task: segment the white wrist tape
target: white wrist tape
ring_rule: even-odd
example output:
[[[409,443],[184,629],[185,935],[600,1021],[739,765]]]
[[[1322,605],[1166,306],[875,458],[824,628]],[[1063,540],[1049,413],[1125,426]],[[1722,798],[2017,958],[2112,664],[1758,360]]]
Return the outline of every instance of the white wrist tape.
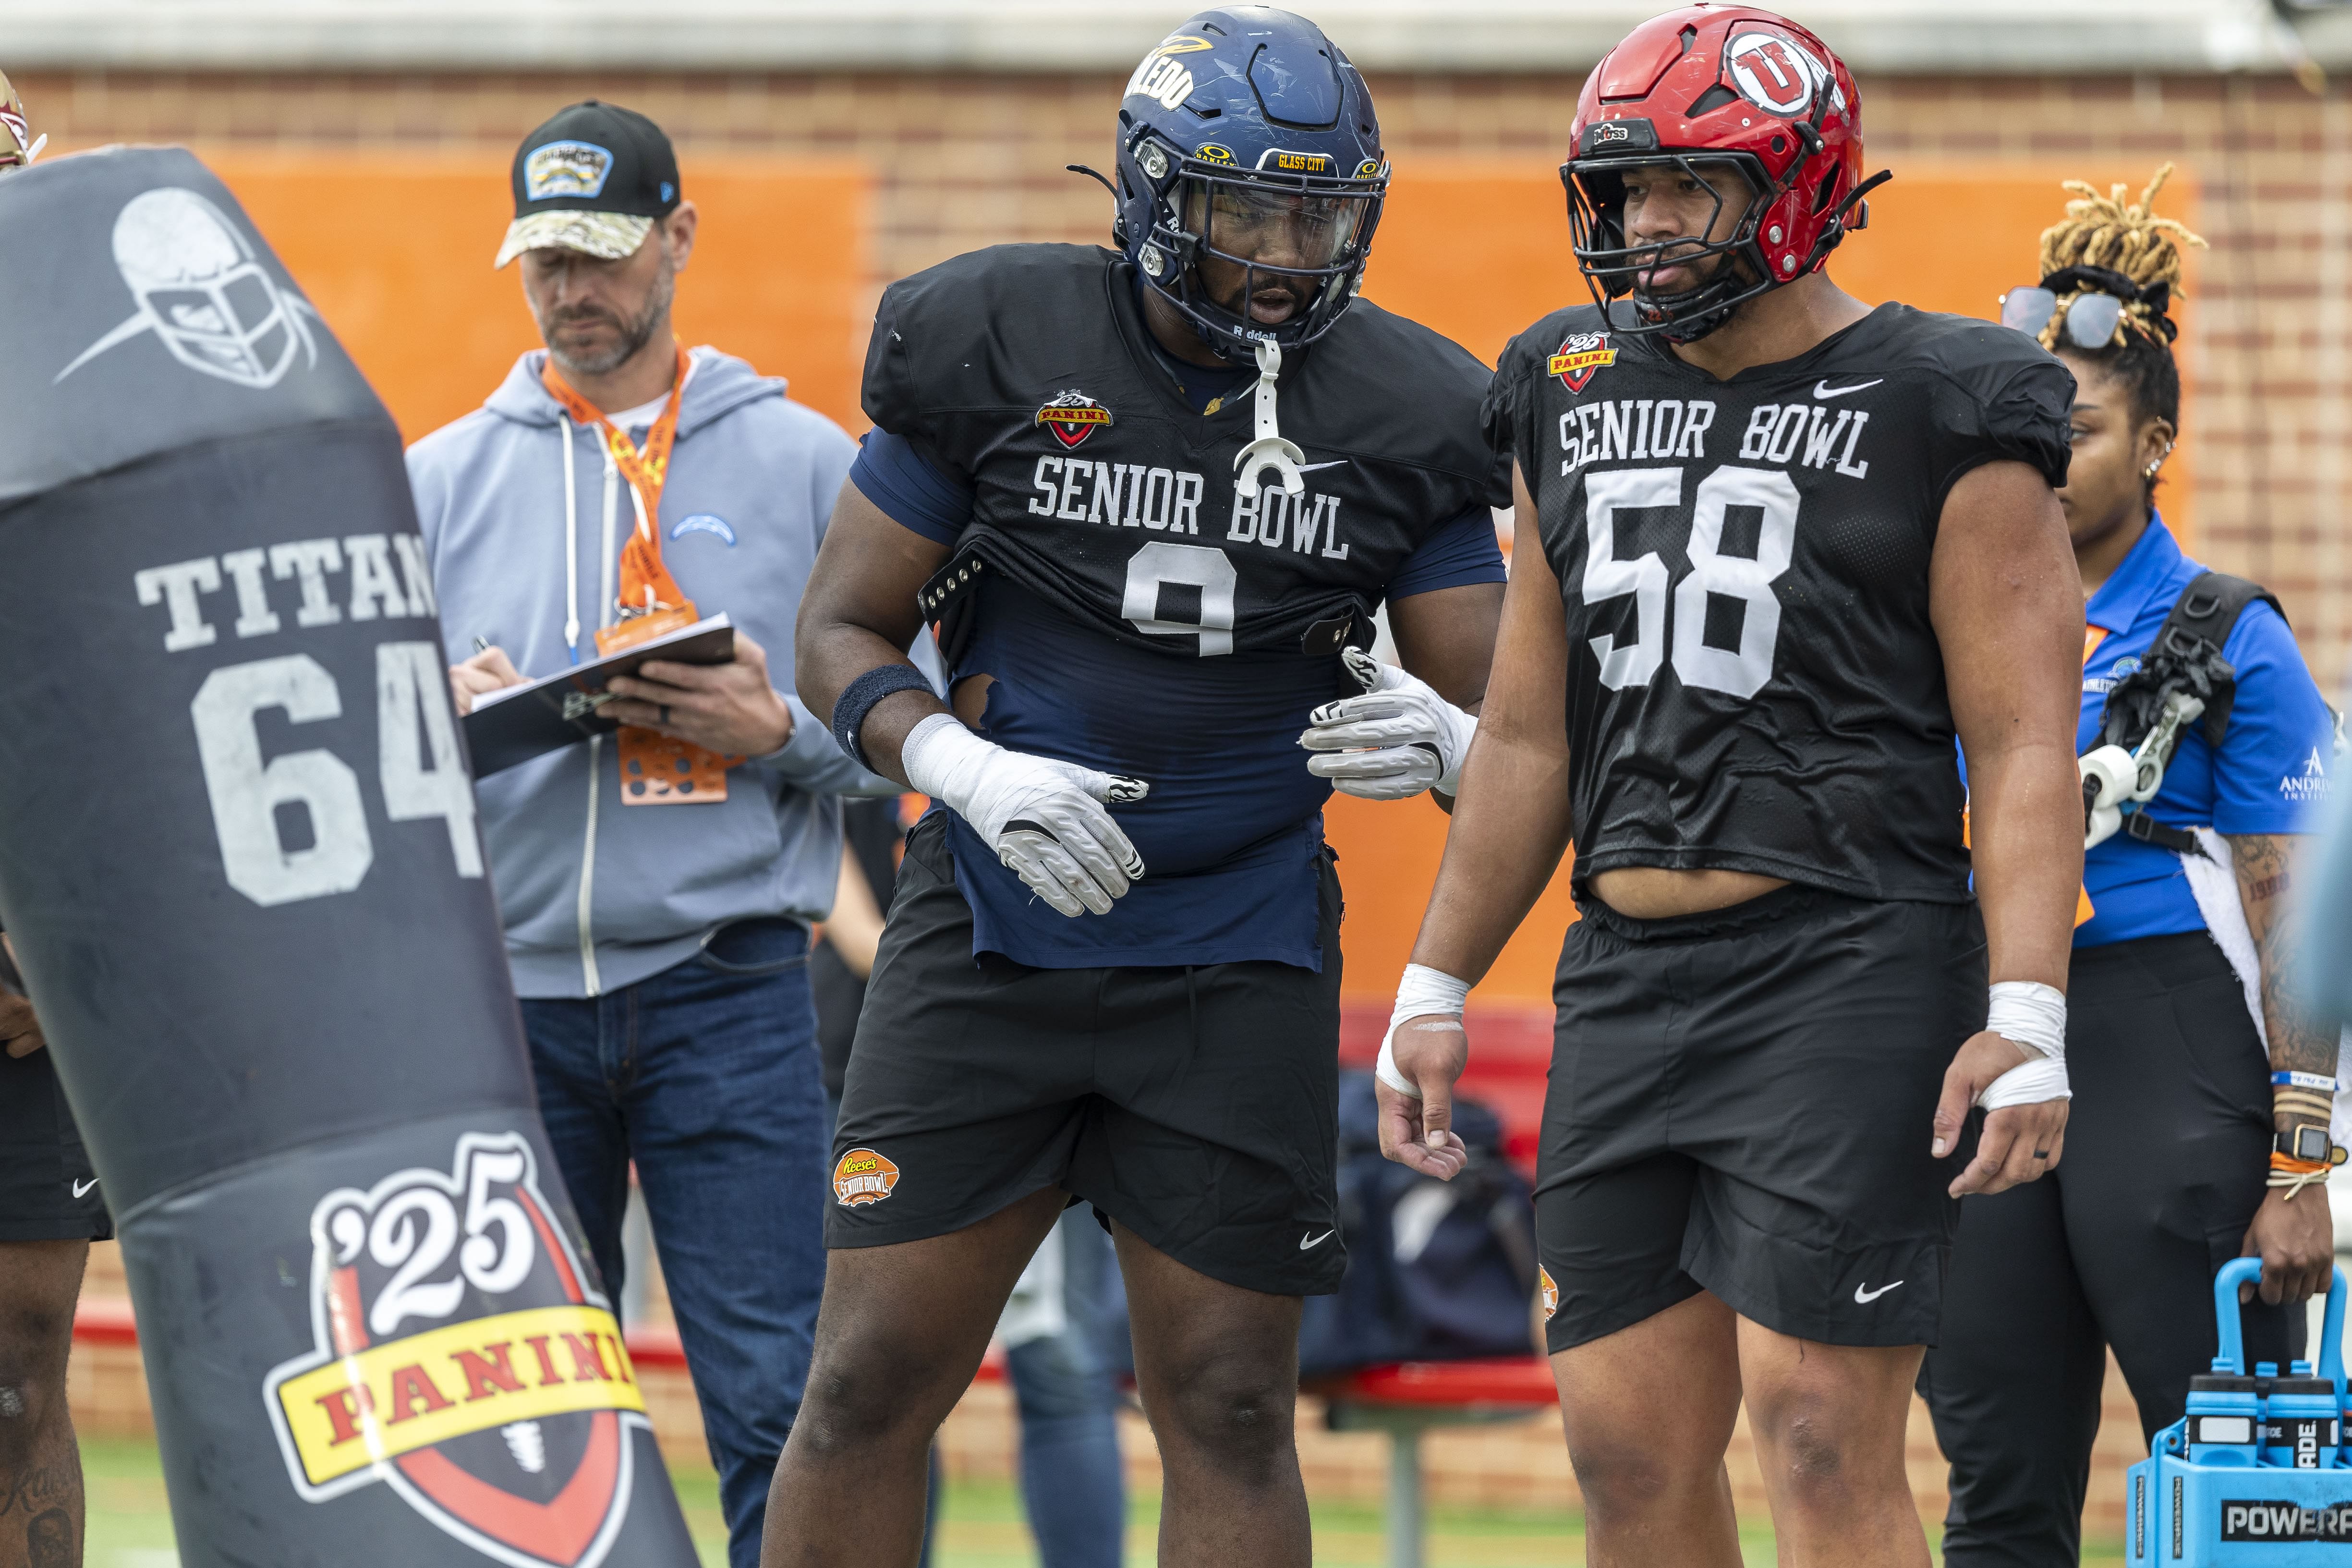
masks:
[[[972,733],[961,721],[951,714],[937,713],[920,720],[908,733],[901,744],[901,766],[912,789],[957,806],[972,793],[976,783],[975,774],[1000,748]]]
[[[2066,999],[2063,992],[2040,983],[2003,982],[1990,985],[1986,1028],[2025,1049],[2032,1058],[2000,1075],[1978,1096],[1977,1104],[1989,1110],[2072,1097],[2064,1060]]]
[[[1396,1066],[1392,1050],[1397,1028],[1412,1018],[1437,1016],[1458,1020],[1450,1026],[1459,1030],[1470,983],[1427,966],[1408,963],[1401,979],[1396,1002],[1375,1066],[1375,1077],[1392,1090],[1417,1100],[1423,1098],[1418,1085],[1404,1077]]]

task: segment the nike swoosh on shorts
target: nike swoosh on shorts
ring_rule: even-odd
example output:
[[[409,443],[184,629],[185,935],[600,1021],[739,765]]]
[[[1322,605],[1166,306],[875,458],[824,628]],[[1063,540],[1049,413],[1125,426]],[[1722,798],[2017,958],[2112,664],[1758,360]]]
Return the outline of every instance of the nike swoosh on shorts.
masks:
[[[1885,378],[1877,378],[1846,386],[1834,388],[1830,387],[1825,380],[1818,381],[1812,394],[1816,399],[1825,400],[1843,395],[1882,384]]]
[[[85,1183],[73,1183],[71,1188],[73,1197],[79,1199],[99,1184],[98,1179],[93,1178]]]
[[[1305,1239],[1300,1243],[1299,1249],[1303,1251],[1311,1248],[1336,1233],[1336,1230],[1328,1230],[1321,1235]]]
[[[1858,1282],[1853,1299],[1856,1304],[1868,1304],[1906,1282],[1899,1279],[1875,1290],[1867,1290]]]

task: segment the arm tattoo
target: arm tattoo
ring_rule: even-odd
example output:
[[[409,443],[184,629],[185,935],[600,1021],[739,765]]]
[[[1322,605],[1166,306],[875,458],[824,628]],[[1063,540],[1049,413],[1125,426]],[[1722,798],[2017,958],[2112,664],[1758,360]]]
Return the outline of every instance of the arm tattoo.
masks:
[[[2281,835],[2248,835],[2230,837],[2235,873],[2251,934],[2254,937],[2259,964],[2259,987],[2273,1068],[2333,1076],[2337,1065],[2338,1037],[2312,1024],[2288,989],[2288,977],[2299,961],[2301,934],[2280,905],[2288,882],[2292,837]]]

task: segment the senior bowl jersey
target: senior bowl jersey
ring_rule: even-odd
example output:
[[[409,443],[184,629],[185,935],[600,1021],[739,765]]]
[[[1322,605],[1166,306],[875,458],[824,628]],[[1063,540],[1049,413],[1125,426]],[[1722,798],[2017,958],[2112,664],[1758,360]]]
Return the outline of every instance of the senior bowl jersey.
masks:
[[[2025,461],[2058,487],[2067,472],[2072,377],[2029,337],[1992,323],[1886,304],[1796,358],[1717,379],[1645,338],[1622,336],[1591,306],[1558,310],[1507,348],[1486,405],[1490,429],[1513,450],[1536,503],[1542,548],[1561,585],[1569,637],[1568,721],[1579,893],[1598,872],[1625,867],[1738,868],[1870,899],[1964,901],[1969,896],[1959,778],[1941,650],[1929,618],[1928,570],[1943,503],[1962,475],[1990,460]]]
[[[1487,507],[1508,503],[1507,472],[1481,431],[1478,403],[1488,374],[1474,357],[1440,335],[1360,300],[1318,341],[1285,357],[1276,385],[1280,435],[1304,449],[1303,494],[1236,488],[1236,458],[1255,434],[1248,382],[1196,413],[1146,327],[1131,267],[1116,254],[1075,245],[1017,245],[976,251],[892,285],[882,300],[865,374],[864,407],[881,431],[904,439],[963,497],[951,558],[923,592],[925,619],[939,623],[953,680],[991,676],[980,731],[999,745],[1147,780],[1150,797],[1114,814],[1145,861],[1147,874],[1107,915],[1066,919],[1033,899],[958,818],[951,826],[958,881],[975,910],[975,944],[1039,967],[1210,963],[1260,957],[1319,968],[1316,869],[1327,784],[1307,772],[1297,740],[1314,707],[1355,689],[1337,655],[1372,637],[1372,614],[1387,595],[1501,577]],[[1432,575],[1430,553],[1450,537],[1484,554],[1467,568]]]

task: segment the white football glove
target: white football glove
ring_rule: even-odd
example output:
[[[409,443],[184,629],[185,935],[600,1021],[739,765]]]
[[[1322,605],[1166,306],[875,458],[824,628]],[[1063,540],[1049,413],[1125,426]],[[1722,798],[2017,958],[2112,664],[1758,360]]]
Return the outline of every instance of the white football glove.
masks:
[[[1448,702],[1423,681],[1353,647],[1340,655],[1350,674],[1365,688],[1364,694],[1334,701],[1315,710],[1298,743],[1316,754],[1307,763],[1310,773],[1332,780],[1339,792],[1371,800],[1403,799],[1433,788],[1448,795],[1457,794],[1461,768],[1475,732],[1475,718]]]
[[[934,714],[917,723],[901,746],[902,766],[912,787],[946,804],[967,822],[1030,889],[1065,916],[1106,912],[1144,873],[1144,866],[1130,841],[1103,807],[1141,801],[1149,793],[1148,784],[1055,760],[1012,752],[976,736],[951,714]]]

